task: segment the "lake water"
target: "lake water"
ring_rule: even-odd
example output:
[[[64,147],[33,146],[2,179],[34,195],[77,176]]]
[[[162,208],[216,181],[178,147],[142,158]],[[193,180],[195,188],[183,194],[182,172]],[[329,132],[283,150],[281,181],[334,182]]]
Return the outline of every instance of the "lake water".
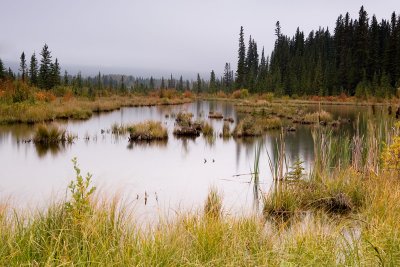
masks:
[[[86,121],[62,121],[55,123],[78,136],[74,143],[58,149],[43,150],[30,143],[20,142],[32,137],[35,126],[25,125],[0,126],[0,195],[2,199],[11,198],[12,202],[24,207],[40,207],[52,199],[59,199],[65,197],[67,185],[75,177],[71,159],[76,157],[83,173],[90,172],[93,176],[93,182],[102,193],[120,195],[127,203],[135,208],[139,216],[151,216],[156,213],[174,213],[175,211],[201,208],[211,187],[215,187],[222,193],[225,211],[233,213],[245,213],[253,210],[255,203],[251,175],[246,175],[253,171],[256,147],[261,145],[260,168],[260,189],[266,192],[272,183],[266,150],[272,157],[280,131],[269,131],[262,138],[242,139],[223,139],[217,136],[222,130],[223,120],[210,120],[206,117],[210,111],[217,111],[237,121],[238,115],[233,104],[226,102],[199,101],[177,106],[167,106],[124,108],[113,112],[96,115]],[[127,136],[116,136],[104,130],[110,129],[113,123],[124,124],[139,122],[150,119],[160,121],[168,128],[169,138],[167,143],[129,144]],[[211,139],[201,136],[195,139],[175,138],[172,134],[175,122],[173,117],[166,118],[166,114],[178,113],[180,110],[194,113],[194,121],[198,118],[208,120],[213,126],[217,134]],[[286,154],[290,163],[299,157],[304,163],[305,168],[309,169],[313,161],[313,142],[311,134],[311,126],[298,126],[297,131],[286,135]],[[364,119],[372,113],[371,107],[339,106],[328,106],[323,108],[333,113],[335,117],[350,118],[353,122],[359,114]],[[377,112],[383,113],[385,108],[379,108]],[[145,195],[149,196],[145,204]],[[346,129],[353,129],[351,124]],[[232,131],[235,123],[231,127]]]

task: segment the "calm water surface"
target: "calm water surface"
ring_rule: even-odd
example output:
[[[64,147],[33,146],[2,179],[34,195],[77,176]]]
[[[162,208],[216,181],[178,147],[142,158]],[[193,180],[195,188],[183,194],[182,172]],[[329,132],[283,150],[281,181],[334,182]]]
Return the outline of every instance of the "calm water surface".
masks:
[[[223,113],[224,117],[232,117],[237,121],[238,117],[233,104],[225,102],[200,101],[177,106],[170,106],[127,108],[94,116],[86,121],[65,121],[56,123],[68,131],[78,135],[78,139],[73,144],[57,149],[42,150],[31,143],[18,142],[33,137],[34,126],[22,125],[0,126],[0,160],[1,164],[0,175],[0,195],[2,199],[11,197],[12,202],[25,207],[34,207],[45,205],[51,199],[59,199],[65,197],[67,184],[75,177],[71,159],[76,156],[83,173],[90,172],[93,176],[93,181],[102,193],[121,195],[125,201],[136,208],[140,216],[163,212],[171,213],[177,210],[196,209],[202,206],[210,187],[216,187],[223,195],[225,211],[236,213],[244,213],[253,209],[255,202],[251,180],[251,175],[235,175],[251,173],[253,169],[256,147],[261,145],[260,170],[260,189],[266,192],[271,184],[271,176],[268,164],[266,150],[272,155],[280,132],[272,131],[261,138],[245,139],[222,139],[217,136],[222,130],[223,121],[210,120],[217,134],[214,138],[178,139],[173,136],[174,118],[165,115],[182,111],[192,112],[195,118],[206,119],[209,111],[217,111]],[[150,119],[160,121],[168,127],[169,138],[167,143],[137,144],[129,144],[127,136],[117,136],[101,131],[109,129],[113,123],[124,124],[138,122]],[[289,161],[294,161],[297,157],[301,159],[308,170],[313,163],[313,144],[310,126],[299,126],[296,132],[286,135],[286,153]],[[363,118],[372,112],[370,107],[328,107],[323,109],[333,112],[335,116],[350,118],[354,121],[359,113]],[[146,206],[144,199],[146,193],[148,196]]]

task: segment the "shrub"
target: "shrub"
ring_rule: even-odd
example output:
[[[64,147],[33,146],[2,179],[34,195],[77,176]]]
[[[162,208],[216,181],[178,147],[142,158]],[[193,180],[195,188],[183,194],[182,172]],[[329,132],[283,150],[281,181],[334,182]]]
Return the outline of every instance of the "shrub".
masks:
[[[214,132],[214,130],[212,126],[213,125],[208,124],[210,123],[204,122],[204,124],[202,126],[202,131],[204,136],[212,136]]]
[[[223,91],[219,90],[221,91],[218,91],[217,96],[219,98],[227,98],[227,94]]]
[[[189,90],[185,90],[184,94],[183,92],[183,97],[186,98],[193,98],[193,93]]]
[[[274,93],[270,92],[271,93],[266,93],[264,96],[265,100],[268,100],[266,101],[271,102],[274,98]]]
[[[66,209],[68,213],[75,222],[79,224],[84,220],[81,220],[91,213],[91,206],[90,199],[96,188],[91,186],[91,181],[92,175],[87,172],[85,179],[82,177],[80,168],[78,166],[76,157],[72,159],[72,160],[76,176],[75,180],[71,181],[68,187],[70,190],[71,196],[71,200],[65,203]]]
[[[232,94],[232,97],[235,99],[242,99],[248,97],[249,95],[248,89],[237,89],[239,90],[235,90]]]
[[[260,125],[256,123],[254,119],[252,117],[248,116],[242,120],[238,123],[234,130],[234,136],[239,137],[245,137],[260,136],[262,133],[262,129]]]
[[[230,132],[230,127],[229,122],[225,121],[223,125],[222,133],[222,137],[224,137],[225,138],[230,137],[231,133]]]

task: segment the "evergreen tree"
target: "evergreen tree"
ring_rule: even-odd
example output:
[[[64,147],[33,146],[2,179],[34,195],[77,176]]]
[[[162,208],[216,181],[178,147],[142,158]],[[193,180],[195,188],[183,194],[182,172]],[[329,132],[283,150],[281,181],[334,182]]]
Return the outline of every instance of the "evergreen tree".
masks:
[[[216,85],[216,77],[214,71],[215,70],[212,70],[210,75],[209,86],[209,92],[212,93],[216,93],[217,86]]]
[[[183,82],[183,78],[181,75],[177,86],[177,90],[181,92],[182,92],[184,88]]]
[[[25,81],[27,74],[27,65],[26,61],[25,54],[23,51],[20,57],[20,68],[22,81],[25,82]]]
[[[246,50],[244,42],[244,37],[243,26],[241,26],[239,37],[239,41],[238,58],[238,62],[236,74],[236,87],[239,88],[243,87],[245,83],[246,65],[245,59],[246,55]]]
[[[60,84],[60,79],[61,81],[60,74],[60,67],[58,61],[58,60],[56,57],[54,64],[51,63],[51,81],[50,88],[51,88]]]
[[[65,70],[64,74],[63,83],[64,86],[68,86],[69,85],[68,72]]]
[[[44,89],[50,89],[52,85],[51,76],[51,62],[52,64],[51,57],[51,53],[48,48],[47,44],[45,44],[40,55],[42,56],[41,61],[39,72],[39,86]]]
[[[32,85],[37,86],[38,84],[38,61],[37,61],[35,53],[33,53],[30,60],[30,64],[29,71],[30,81]]]
[[[154,78],[151,76],[150,78],[149,87],[152,91],[155,87]]]
[[[165,89],[165,84],[164,77],[162,77],[161,82],[160,90],[161,89]]]
[[[120,88],[119,88],[121,93],[123,94],[126,93],[126,86],[124,80],[124,75],[122,75],[121,78]]]
[[[233,74],[231,70],[230,63],[225,63],[224,73],[223,78],[223,86],[225,89],[225,91],[230,92],[232,88],[233,82]]]
[[[100,70],[97,77],[97,86],[96,86],[99,91],[102,89],[102,82]]]
[[[6,75],[6,71],[5,70],[4,65],[1,59],[0,60],[0,81],[4,79],[5,79]]]
[[[15,75],[11,69],[10,66],[8,69],[7,76],[9,79],[14,80],[15,80]]]
[[[200,77],[200,75],[198,72],[197,77],[197,81],[196,86],[197,94],[200,94],[202,90],[202,81]]]

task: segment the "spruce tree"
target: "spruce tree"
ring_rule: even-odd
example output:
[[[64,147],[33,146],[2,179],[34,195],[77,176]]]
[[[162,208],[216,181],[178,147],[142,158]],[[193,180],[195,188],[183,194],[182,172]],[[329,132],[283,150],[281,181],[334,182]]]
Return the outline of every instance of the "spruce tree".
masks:
[[[239,42],[238,57],[238,61],[236,75],[236,87],[239,88],[243,87],[245,83],[246,61],[245,63],[246,51],[246,50],[244,42],[244,37],[243,26],[241,26],[239,37]]]
[[[161,82],[160,90],[161,89],[165,89],[165,84],[164,77],[162,77]]]
[[[44,89],[51,89],[52,84],[51,77],[51,62],[52,64],[51,57],[51,53],[48,48],[47,44],[45,44],[40,55],[42,56],[41,61],[39,72],[39,86]]]
[[[230,92],[232,88],[233,81],[233,77],[230,65],[230,63],[225,63],[224,73],[223,78],[223,87],[224,87],[226,92]]]
[[[216,78],[214,70],[212,70],[210,75],[209,88],[209,92],[212,93],[216,93]]]
[[[60,67],[58,61],[58,60],[56,57],[54,64],[51,63],[51,69],[50,67],[51,73],[51,81],[50,88],[55,87],[53,86],[58,86],[60,83]]]
[[[30,64],[29,71],[30,81],[32,85],[37,86],[38,84],[38,61],[37,61],[35,53],[33,53],[30,60]]]
[[[149,89],[153,90],[155,87],[154,79],[151,75],[149,83]]]
[[[1,59],[0,60],[0,81],[4,79],[5,79],[6,74],[5,71],[4,65]]]
[[[199,72],[197,75],[197,81],[196,86],[197,94],[200,94],[202,90],[202,82]]]
[[[181,92],[183,91],[184,87],[183,82],[183,78],[181,74],[177,87],[177,90]]]
[[[25,82],[25,81],[27,74],[27,65],[26,61],[25,54],[23,51],[20,57],[20,66],[19,70],[21,71],[21,77],[23,82]]]
[[[69,85],[68,72],[65,70],[64,74],[63,83],[64,86],[68,86]]]
[[[97,77],[97,90],[99,90],[99,92],[102,88],[102,82],[100,70]]]

